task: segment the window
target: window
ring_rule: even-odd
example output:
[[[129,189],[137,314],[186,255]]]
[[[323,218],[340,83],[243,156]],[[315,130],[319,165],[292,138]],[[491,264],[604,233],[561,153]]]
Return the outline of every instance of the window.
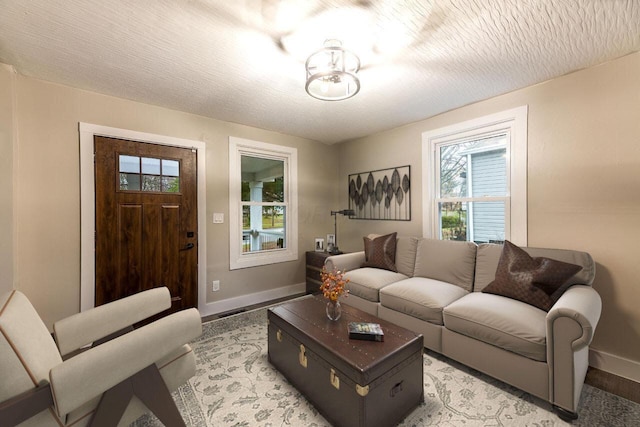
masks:
[[[179,181],[180,171],[180,164],[178,160],[164,159],[134,156],[119,154],[119,189],[122,191],[180,193],[180,185]]]
[[[235,269],[288,261],[297,260],[297,149],[243,139],[230,137],[229,143],[230,165],[230,268]]]
[[[450,240],[473,241],[477,243],[501,242],[507,239],[519,245],[527,245],[526,169],[527,137],[527,106],[428,132],[423,133],[423,179],[424,221],[423,232],[424,236]]]

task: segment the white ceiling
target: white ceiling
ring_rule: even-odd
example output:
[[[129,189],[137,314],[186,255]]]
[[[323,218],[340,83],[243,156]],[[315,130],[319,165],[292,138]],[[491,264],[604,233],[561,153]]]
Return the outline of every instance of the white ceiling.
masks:
[[[518,89],[640,50],[640,0],[323,0],[0,0],[0,62],[12,65],[22,74],[84,89],[328,143],[334,143],[360,137],[421,120],[467,104]],[[362,58],[361,90],[353,99],[328,103],[306,95],[304,60],[328,38],[337,38]]]

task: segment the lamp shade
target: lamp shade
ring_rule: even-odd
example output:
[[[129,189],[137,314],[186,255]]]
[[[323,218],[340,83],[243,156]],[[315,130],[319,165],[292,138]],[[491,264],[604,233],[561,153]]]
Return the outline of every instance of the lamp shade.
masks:
[[[307,80],[305,88],[308,94],[320,100],[334,101],[347,99],[357,94],[360,89],[360,82],[356,75],[360,68],[359,58],[353,53],[342,48],[342,42],[333,39],[325,41],[324,47],[311,55],[305,63]]]

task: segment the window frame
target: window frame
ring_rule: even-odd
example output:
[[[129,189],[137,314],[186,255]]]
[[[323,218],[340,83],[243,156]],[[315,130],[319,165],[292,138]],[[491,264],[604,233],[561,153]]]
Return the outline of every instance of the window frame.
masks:
[[[526,246],[528,241],[527,224],[527,138],[528,126],[527,122],[528,106],[523,106],[444,127],[422,133],[423,199],[423,237],[440,238],[438,230],[438,202],[445,200],[439,197],[439,160],[437,154],[437,148],[443,145],[453,144],[503,133],[508,135],[506,147],[507,181],[507,190],[505,204],[505,238],[518,246]],[[467,201],[493,201],[494,198],[476,198]]]
[[[273,144],[230,136],[229,141],[229,236],[230,270],[298,260],[298,207],[297,184],[297,149]],[[242,217],[242,206],[253,202],[242,201],[241,193],[242,177],[241,159],[243,155],[281,160],[284,162],[284,203],[275,203],[279,205],[284,205],[286,214],[284,227],[286,243],[284,248],[275,249],[252,252],[242,252],[242,241],[243,226]],[[264,202],[259,205],[273,205],[274,203]]]

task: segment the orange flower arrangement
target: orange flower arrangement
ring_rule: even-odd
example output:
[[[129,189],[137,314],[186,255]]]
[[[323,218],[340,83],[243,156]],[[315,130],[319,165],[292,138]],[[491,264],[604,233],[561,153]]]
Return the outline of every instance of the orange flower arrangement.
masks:
[[[328,271],[323,267],[321,275],[322,284],[320,288],[324,297],[328,299],[332,302],[337,302],[339,297],[343,294],[347,297],[349,292],[345,287],[349,280],[344,278],[344,272],[335,269],[332,271]]]

